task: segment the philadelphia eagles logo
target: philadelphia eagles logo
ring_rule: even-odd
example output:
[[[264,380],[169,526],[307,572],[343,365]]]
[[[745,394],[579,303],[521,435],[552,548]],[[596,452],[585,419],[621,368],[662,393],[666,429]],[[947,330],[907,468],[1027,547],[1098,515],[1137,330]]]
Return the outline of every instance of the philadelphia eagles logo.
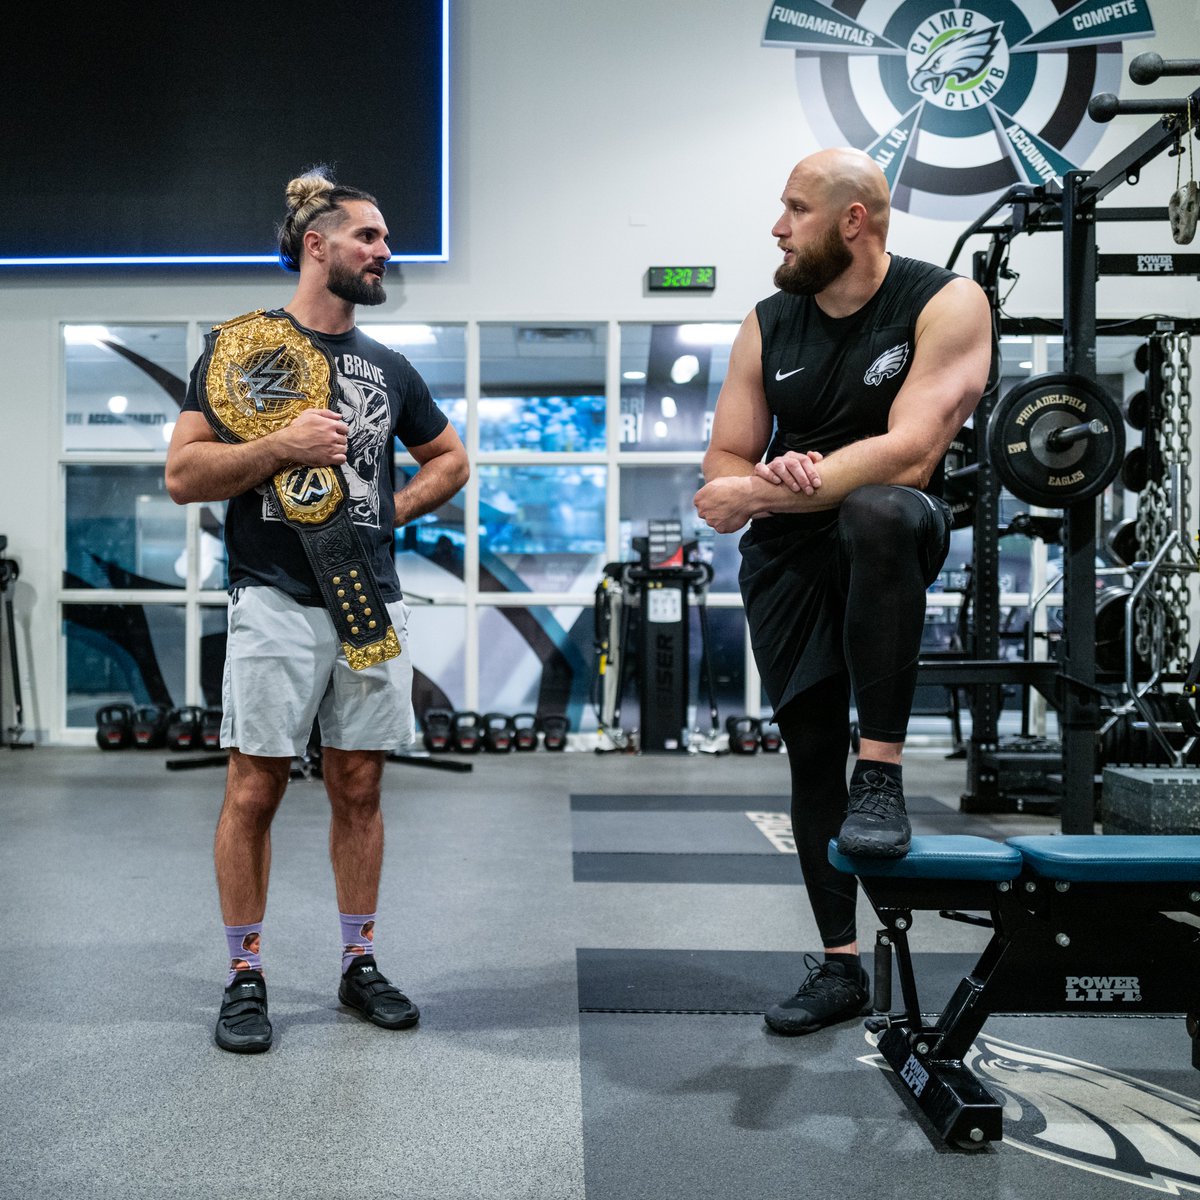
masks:
[[[887,379],[895,376],[903,369],[909,354],[909,344],[905,342],[889,349],[880,355],[870,366],[864,376],[864,383],[870,386],[875,386]]]
[[[909,84],[913,91],[919,94],[927,89],[936,95],[951,79],[962,86],[986,75],[1000,40],[1002,24],[998,23],[977,30],[969,29],[958,30],[939,40],[936,46],[924,59],[910,77]]]
[[[981,1034],[964,1061],[1004,1106],[1003,1145],[1154,1193],[1175,1196],[1200,1192],[1200,1102],[1158,1085],[1093,1064]],[[890,1071],[881,1054],[859,1059]],[[1186,1055],[1186,1040],[1180,1036],[1181,1055]]]
[[[1156,0],[769,0],[762,46],[793,52],[800,111],[818,146],[851,145],[869,154],[886,174],[894,209],[938,220],[971,221],[1014,184],[1060,184],[1067,172],[1086,166],[1106,127],[1088,118],[1086,105],[1094,93],[1122,91],[1124,42],[1156,36],[1150,8]]]

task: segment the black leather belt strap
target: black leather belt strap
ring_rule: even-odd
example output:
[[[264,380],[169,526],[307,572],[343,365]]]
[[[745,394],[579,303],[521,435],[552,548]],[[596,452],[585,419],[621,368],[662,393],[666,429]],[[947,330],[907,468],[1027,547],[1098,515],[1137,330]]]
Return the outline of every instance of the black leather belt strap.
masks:
[[[330,352],[285,312],[259,310],[214,327],[206,337],[204,354],[197,376],[199,405],[219,437],[232,443],[254,440],[287,425],[306,408],[336,408],[336,372]],[[292,464],[271,479],[271,496],[279,516],[298,534],[350,666],[357,671],[398,656],[401,648],[346,502],[348,490],[340,467]]]

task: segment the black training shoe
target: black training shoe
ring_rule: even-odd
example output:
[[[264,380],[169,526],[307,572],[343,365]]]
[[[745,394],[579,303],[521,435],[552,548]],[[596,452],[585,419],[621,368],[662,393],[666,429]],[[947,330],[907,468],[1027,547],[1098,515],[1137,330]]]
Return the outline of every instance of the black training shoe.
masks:
[[[901,858],[908,852],[911,840],[911,827],[906,811],[902,787],[882,771],[871,769],[850,786],[847,813],[838,835],[837,850],[847,857]]]
[[[819,962],[813,955],[805,955],[805,965],[812,969],[795,995],[769,1008],[764,1014],[765,1023],[774,1032],[787,1035],[799,1035],[813,1032],[827,1025],[853,1018],[865,1010],[869,997],[868,976],[861,966],[835,961]]]
[[[378,971],[373,956],[365,955],[358,958],[342,978],[338,993],[341,1003],[357,1010],[378,1026],[389,1029],[404,1029],[416,1025],[420,1017],[419,1009]]]
[[[215,1040],[222,1049],[237,1053],[256,1053],[269,1050],[272,1040],[272,1029],[268,1016],[266,986],[262,974],[257,971],[239,971],[225,991],[215,1031]]]

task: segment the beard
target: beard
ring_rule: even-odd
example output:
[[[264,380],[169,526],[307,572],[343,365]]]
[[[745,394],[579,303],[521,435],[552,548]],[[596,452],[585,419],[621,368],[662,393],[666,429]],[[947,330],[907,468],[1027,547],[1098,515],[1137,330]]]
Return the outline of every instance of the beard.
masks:
[[[352,304],[373,306],[386,302],[386,294],[381,281],[370,280],[361,274],[356,274],[341,264],[335,262],[330,268],[326,283],[327,288],[333,295]]]
[[[792,295],[814,295],[820,293],[837,279],[853,263],[853,256],[843,241],[836,225],[831,225],[823,236],[805,251],[795,250],[792,264],[782,263],[774,274],[774,283],[777,288]]]

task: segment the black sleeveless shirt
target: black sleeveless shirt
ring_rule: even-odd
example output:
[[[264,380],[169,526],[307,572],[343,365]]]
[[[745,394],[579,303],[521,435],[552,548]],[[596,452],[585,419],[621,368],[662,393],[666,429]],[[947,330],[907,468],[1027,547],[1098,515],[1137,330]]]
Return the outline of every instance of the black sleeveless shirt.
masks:
[[[931,297],[956,276],[942,267],[891,254],[888,271],[878,290],[858,312],[840,319],[826,316],[813,298],[778,292],[755,306],[762,338],[763,379],[767,404],[775,420],[775,432],[766,458],[772,459],[789,450],[829,453],[857,440],[886,433],[891,405],[905,380],[913,358],[917,318]],[[940,497],[943,471],[940,464],[926,491]]]
[[[955,275],[936,266],[892,254],[886,276],[876,294],[857,312],[845,318],[826,317],[813,298],[777,293],[755,306],[762,337],[762,365],[765,396],[776,424],[767,459],[791,450],[830,453],[857,440],[886,433],[891,406],[912,365],[917,318],[926,304]],[[844,669],[844,599],[835,585],[838,509],[801,513],[785,513],[755,518],[738,543],[742,558],[739,578],[754,654],[765,690],[776,712],[797,694]],[[940,497],[943,471],[940,465],[925,492]]]

